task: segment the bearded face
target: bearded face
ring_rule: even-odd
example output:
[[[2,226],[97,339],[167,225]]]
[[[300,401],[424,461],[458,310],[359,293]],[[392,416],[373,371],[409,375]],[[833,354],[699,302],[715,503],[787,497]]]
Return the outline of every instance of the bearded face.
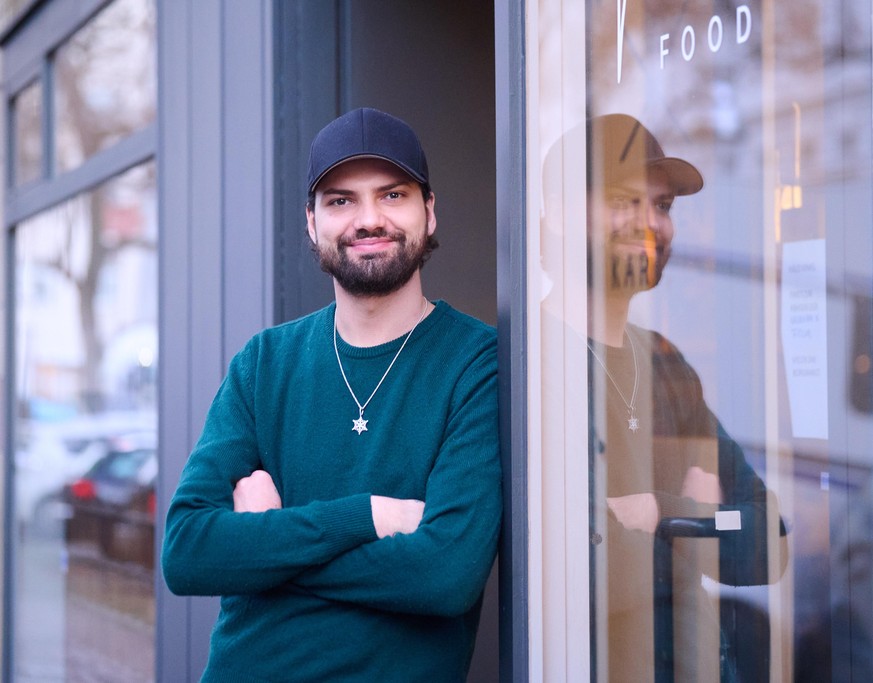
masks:
[[[402,288],[414,277],[437,244],[433,236],[436,225],[433,193],[425,192],[419,184],[395,165],[382,159],[358,158],[343,163],[327,174],[318,186],[311,204],[307,206],[307,229],[322,270],[333,276],[336,286],[354,296],[385,296]]]
[[[672,221],[669,214],[674,198],[665,178],[653,175],[628,180],[592,193],[589,198],[588,247],[589,285],[606,295],[629,296],[653,288],[659,283],[669,258],[674,231]]]
[[[357,296],[383,296],[396,291],[408,282],[424,262],[427,252],[426,229],[422,227],[421,238],[410,238],[402,232],[390,233],[384,228],[377,228],[373,230],[359,229],[352,236],[342,237],[333,245],[321,240],[315,247],[321,269],[332,276],[345,291]],[[349,247],[357,242],[370,238],[388,240],[394,243],[393,248],[355,256],[350,256]]]

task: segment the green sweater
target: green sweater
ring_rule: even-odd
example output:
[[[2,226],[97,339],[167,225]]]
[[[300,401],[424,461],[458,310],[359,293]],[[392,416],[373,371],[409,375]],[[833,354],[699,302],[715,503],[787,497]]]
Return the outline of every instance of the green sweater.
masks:
[[[366,410],[367,430],[359,434],[351,428],[359,412],[342,378],[332,344],[334,305],[298,320],[260,332],[235,357],[208,413],[202,435],[190,456],[169,509],[162,558],[164,577],[171,591],[181,595],[222,595],[204,681],[463,681],[470,662],[484,586],[494,560],[501,513],[501,483],[498,444],[496,382],[496,340],[494,330],[440,302],[416,330]],[[403,337],[376,347],[358,348],[336,340],[348,380],[362,403],[371,394],[403,341]],[[378,539],[371,516],[370,495],[425,500],[424,518],[416,532]],[[284,508],[258,513],[233,513],[232,491],[236,482],[260,467],[272,474]]]

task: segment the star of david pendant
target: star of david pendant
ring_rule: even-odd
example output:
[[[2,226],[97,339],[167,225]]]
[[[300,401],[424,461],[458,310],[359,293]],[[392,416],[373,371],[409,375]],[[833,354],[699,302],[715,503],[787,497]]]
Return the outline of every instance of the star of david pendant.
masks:
[[[362,415],[362,413],[358,419],[353,420],[353,425],[352,430],[356,431],[360,435],[364,431],[368,431],[366,424],[367,425],[368,420],[365,420]]]
[[[632,413],[628,419],[628,427],[631,432],[636,432],[640,427],[638,418],[634,415]]]

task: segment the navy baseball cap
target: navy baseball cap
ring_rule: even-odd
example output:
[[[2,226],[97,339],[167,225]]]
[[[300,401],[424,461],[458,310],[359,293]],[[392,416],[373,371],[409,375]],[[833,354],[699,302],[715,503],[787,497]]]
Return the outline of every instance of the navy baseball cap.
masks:
[[[596,178],[607,185],[621,179],[640,173],[649,168],[657,168],[664,172],[675,195],[691,195],[701,190],[704,184],[703,177],[695,166],[683,159],[666,156],[658,140],[641,122],[631,116],[623,114],[608,114],[589,119],[588,126],[590,167],[588,176],[589,186]]]
[[[370,108],[360,108],[351,111],[334,120],[322,129],[313,140],[310,151],[308,175],[308,192],[312,192],[323,177],[338,165],[355,158],[380,158],[395,164],[414,179],[429,189],[428,168],[425,155],[417,136],[410,126],[400,119],[378,110]]]

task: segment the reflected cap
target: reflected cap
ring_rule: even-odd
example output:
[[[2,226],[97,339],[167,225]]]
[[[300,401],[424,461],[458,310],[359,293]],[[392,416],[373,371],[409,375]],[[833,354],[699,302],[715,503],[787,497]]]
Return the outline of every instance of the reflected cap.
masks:
[[[409,125],[400,119],[378,110],[370,108],[358,108],[347,113],[327,124],[316,136],[311,144],[308,172],[308,192],[312,192],[325,175],[340,164],[355,158],[380,158],[393,163],[429,190],[429,181],[427,161],[418,137]]]
[[[652,133],[635,118],[624,114],[608,114],[590,119],[588,123],[588,136],[590,151],[589,186],[599,175],[606,185],[640,173],[645,169],[656,168],[664,172],[675,195],[691,195],[701,190],[704,183],[702,175],[694,165],[680,158],[666,156],[661,146]]]

